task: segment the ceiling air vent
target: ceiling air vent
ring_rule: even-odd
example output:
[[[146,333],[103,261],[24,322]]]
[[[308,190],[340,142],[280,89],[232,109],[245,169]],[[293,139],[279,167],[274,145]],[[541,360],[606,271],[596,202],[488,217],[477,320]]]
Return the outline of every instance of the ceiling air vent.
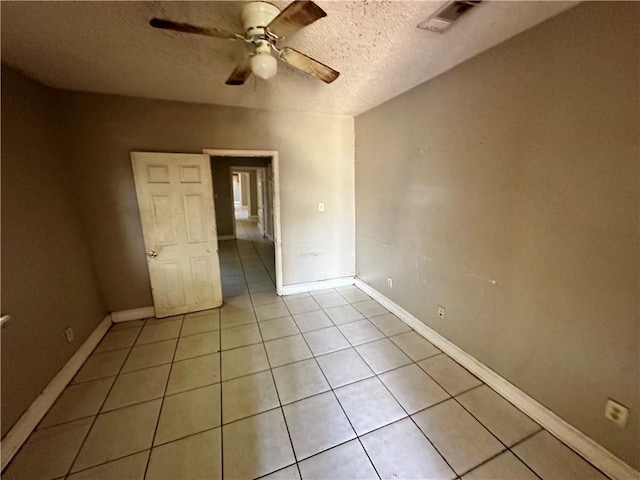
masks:
[[[439,32],[443,32],[446,30],[466,12],[481,3],[482,0],[457,0],[447,3],[426,20],[419,24],[417,28]]]

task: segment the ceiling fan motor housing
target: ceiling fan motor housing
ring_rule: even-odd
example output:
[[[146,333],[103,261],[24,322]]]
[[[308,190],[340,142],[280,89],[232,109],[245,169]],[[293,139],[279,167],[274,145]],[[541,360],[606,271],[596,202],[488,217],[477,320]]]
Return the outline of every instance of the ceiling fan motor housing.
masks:
[[[270,3],[257,1],[259,2],[251,2],[244,5],[241,14],[241,19],[246,37],[265,36],[265,27],[281,12],[278,8]]]

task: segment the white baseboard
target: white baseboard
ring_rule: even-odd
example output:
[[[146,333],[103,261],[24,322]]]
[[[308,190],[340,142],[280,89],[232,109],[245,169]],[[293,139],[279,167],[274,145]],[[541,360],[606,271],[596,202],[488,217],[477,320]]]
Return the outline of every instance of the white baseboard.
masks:
[[[217,238],[218,241],[231,240],[237,239],[235,235],[218,235]]]
[[[343,277],[306,283],[289,285],[283,286],[282,295],[290,295],[338,287],[353,285],[355,281],[354,277]]]
[[[640,478],[640,473],[615,455],[541,404],[504,378],[429,327],[411,314],[360,279],[356,278],[355,285],[382,305],[445,353],[455,360],[494,390],[517,407],[564,443],[586,459],[606,474],[615,479],[623,480]]]
[[[113,323],[119,323],[128,321],[148,318],[155,317],[155,310],[153,306],[143,307],[134,309],[111,312],[111,318]]]
[[[11,460],[31,434],[48,411],[85,362],[94,349],[100,342],[112,324],[111,318],[108,313],[98,326],[39,395],[6,435],[0,444],[1,458],[1,470],[4,470]]]
[[[249,220],[253,221],[257,221],[259,219],[258,215],[251,215],[247,218],[249,218]]]

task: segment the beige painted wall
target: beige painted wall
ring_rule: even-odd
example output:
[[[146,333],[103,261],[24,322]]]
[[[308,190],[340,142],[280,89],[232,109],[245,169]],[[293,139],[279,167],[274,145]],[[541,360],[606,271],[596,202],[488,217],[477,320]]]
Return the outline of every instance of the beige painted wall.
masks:
[[[1,347],[1,419],[3,436],[94,329],[107,312],[99,293],[86,238],[73,197],[59,142],[59,124],[56,114],[56,92],[2,66],[2,152],[1,207],[2,251],[1,255],[2,313],[11,315],[11,320],[2,330]],[[75,330],[75,342],[66,343],[64,331],[69,326]]]
[[[358,276],[635,467],[640,467],[639,420],[639,188],[639,33],[640,4],[602,2],[583,4],[356,118],[356,227]],[[632,408],[629,424],[623,431],[602,417],[607,396]],[[436,319],[437,305],[446,306],[446,321]],[[386,276],[394,277],[393,289],[386,288]]]
[[[279,150],[283,261],[283,278],[286,285],[354,275],[354,140],[353,119],[349,117],[266,111],[94,94],[61,93],[68,115],[60,120],[68,126],[69,164],[76,185],[84,222],[89,238],[99,280],[109,310],[123,310],[152,304],[149,282],[129,156],[131,150],[200,153],[203,148]],[[325,213],[317,213],[317,201],[325,201]]]

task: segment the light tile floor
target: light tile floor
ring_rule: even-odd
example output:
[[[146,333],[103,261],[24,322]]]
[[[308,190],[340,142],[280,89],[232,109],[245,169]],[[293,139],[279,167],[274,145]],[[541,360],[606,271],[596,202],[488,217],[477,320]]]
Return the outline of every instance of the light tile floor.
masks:
[[[5,479],[117,479],[300,478],[353,479],[357,478],[566,479],[605,478],[601,473],[496,393],[354,286],[280,298],[275,294],[273,248],[258,235],[254,224],[241,219],[238,223],[239,240],[219,244],[225,305],[219,309],[158,320],[137,321],[114,325],[6,470]]]

